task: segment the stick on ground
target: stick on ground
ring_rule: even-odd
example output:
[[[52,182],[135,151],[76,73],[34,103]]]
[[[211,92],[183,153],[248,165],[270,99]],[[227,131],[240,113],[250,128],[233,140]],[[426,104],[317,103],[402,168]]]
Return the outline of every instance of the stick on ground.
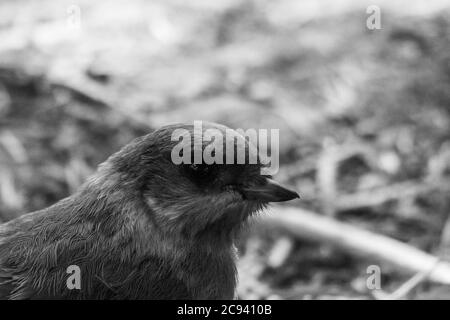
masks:
[[[438,261],[438,258],[409,245],[385,236],[373,233],[339,221],[318,214],[304,209],[293,207],[273,207],[271,212],[263,221],[269,225],[279,227],[286,230],[296,237],[326,243],[343,249],[354,254],[370,257],[381,262],[389,263],[401,269],[414,274],[431,271],[428,275],[428,279],[435,282],[443,284],[450,284],[450,264],[443,261]]]

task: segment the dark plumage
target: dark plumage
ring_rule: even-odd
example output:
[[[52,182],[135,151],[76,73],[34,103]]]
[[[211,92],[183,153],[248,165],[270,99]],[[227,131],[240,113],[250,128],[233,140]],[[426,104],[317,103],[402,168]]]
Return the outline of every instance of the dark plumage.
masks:
[[[282,201],[294,198],[297,194],[275,184],[260,174],[260,164],[226,165],[174,165],[169,155],[176,142],[171,141],[172,131],[177,128],[193,129],[191,125],[173,125],[159,129],[148,135],[137,139],[109,158],[87,182],[73,195],[46,209],[25,215],[0,226],[0,298],[28,299],[230,299],[234,297],[236,277],[233,237],[248,216],[263,208],[269,201]],[[66,285],[67,269],[71,264],[81,267],[81,290],[69,290]],[[225,127],[213,124],[206,125],[224,131]]]

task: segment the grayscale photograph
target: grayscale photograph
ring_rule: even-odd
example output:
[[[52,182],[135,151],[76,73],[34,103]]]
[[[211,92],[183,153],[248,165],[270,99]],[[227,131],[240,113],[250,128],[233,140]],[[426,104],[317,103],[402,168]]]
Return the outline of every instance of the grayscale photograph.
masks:
[[[0,300],[173,300],[163,311],[183,319],[252,317],[263,319],[312,300],[450,300],[450,1],[446,0],[277,0],[69,0],[0,0]]]

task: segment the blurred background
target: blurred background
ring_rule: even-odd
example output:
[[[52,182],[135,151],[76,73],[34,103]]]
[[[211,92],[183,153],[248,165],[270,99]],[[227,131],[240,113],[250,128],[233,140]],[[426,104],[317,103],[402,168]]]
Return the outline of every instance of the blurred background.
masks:
[[[5,222],[24,213],[44,208],[74,192],[107,157],[134,138],[168,123],[198,119],[219,122],[234,128],[280,128],[280,170],[275,178],[297,189],[302,199],[257,218],[239,241],[239,298],[244,299],[408,299],[450,298],[447,258],[450,254],[450,4],[447,0],[371,1],[327,0],[195,0],[59,1],[3,0],[0,4],[0,222]],[[374,11],[367,12],[369,5],[376,5],[381,19],[375,29],[367,26]],[[430,260],[441,258],[441,272],[431,276]],[[373,282],[369,270],[381,270],[381,280]]]

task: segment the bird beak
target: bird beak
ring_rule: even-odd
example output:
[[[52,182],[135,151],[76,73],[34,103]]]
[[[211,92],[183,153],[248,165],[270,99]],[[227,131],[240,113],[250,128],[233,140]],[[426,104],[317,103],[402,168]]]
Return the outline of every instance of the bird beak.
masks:
[[[299,197],[298,193],[294,191],[290,190],[271,179],[266,178],[266,183],[262,185],[248,187],[242,189],[242,193],[247,200],[254,200],[264,202],[279,202],[291,200]]]

